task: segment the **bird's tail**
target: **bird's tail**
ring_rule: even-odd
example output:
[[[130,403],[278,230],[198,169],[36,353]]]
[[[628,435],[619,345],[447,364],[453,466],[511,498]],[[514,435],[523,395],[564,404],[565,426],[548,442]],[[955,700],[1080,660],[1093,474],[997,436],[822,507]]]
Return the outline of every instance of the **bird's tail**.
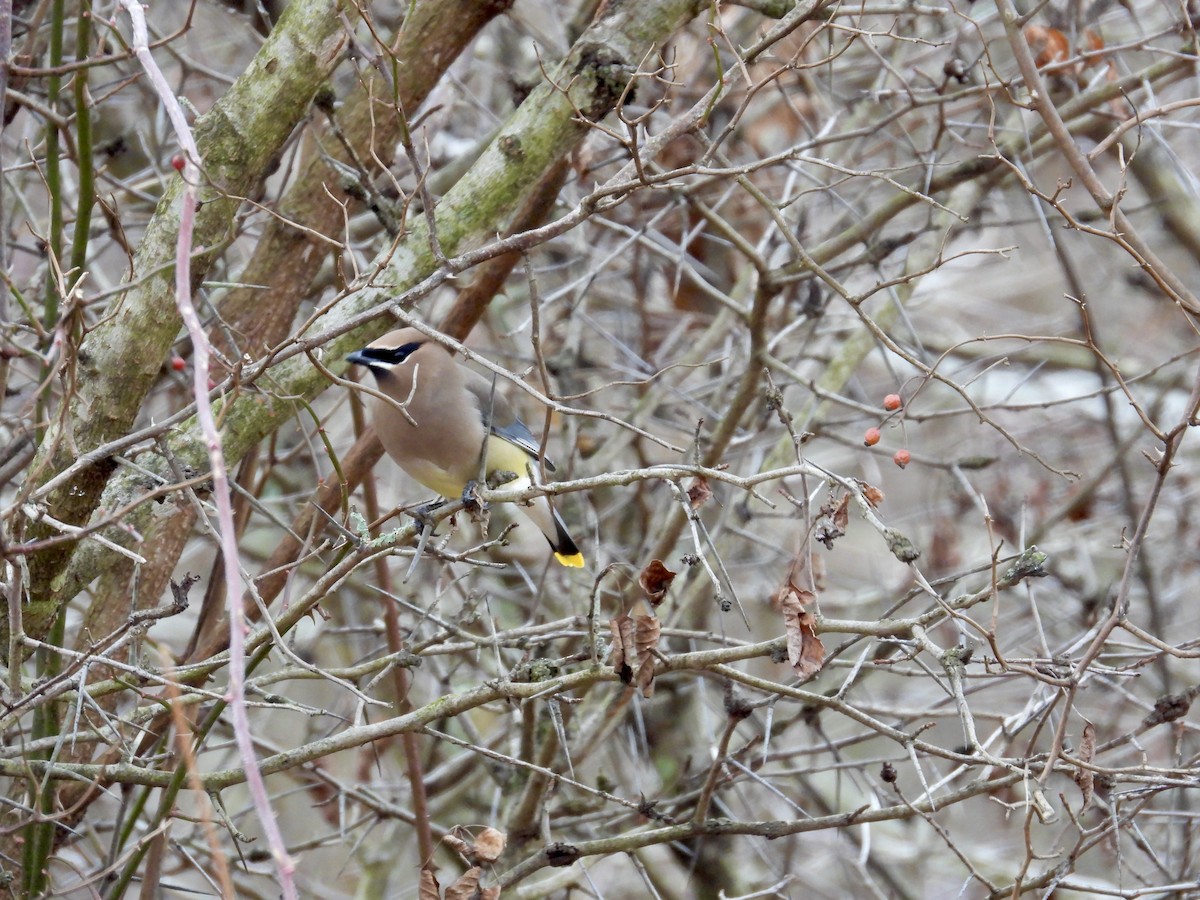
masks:
[[[584,557],[574,541],[561,517],[551,505],[547,497],[543,496],[535,499],[531,505],[517,507],[543,533],[550,545],[558,562],[566,567],[579,568],[584,566]],[[515,487],[518,483],[511,483],[505,487]]]
[[[547,535],[556,558],[560,564],[567,567],[580,568],[584,567],[584,557],[567,530],[565,524],[557,512],[552,506],[550,510],[555,531],[553,540]]]

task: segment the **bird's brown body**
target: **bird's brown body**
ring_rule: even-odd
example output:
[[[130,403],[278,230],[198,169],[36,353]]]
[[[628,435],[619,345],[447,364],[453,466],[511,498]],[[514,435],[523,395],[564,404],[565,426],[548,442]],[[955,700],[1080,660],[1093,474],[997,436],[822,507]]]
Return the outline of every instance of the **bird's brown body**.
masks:
[[[533,435],[486,378],[457,364],[448,349],[414,328],[395,330],[347,358],[352,362],[369,367],[374,374],[382,397],[372,397],[371,404],[375,427],[387,454],[417,481],[444,497],[457,497],[482,474],[489,483],[496,480],[515,488],[531,482],[541,451]],[[583,566],[583,556],[545,496],[520,509],[545,535],[561,564],[573,567]]]

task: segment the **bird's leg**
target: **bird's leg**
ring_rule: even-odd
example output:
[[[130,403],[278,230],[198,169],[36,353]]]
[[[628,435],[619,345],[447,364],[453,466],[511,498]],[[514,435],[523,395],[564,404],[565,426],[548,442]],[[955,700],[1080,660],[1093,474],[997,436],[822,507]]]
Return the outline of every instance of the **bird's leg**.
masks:
[[[424,554],[425,548],[437,525],[431,517],[434,512],[446,502],[442,500],[434,500],[408,511],[409,515],[413,517],[420,529],[417,545],[410,565],[403,579],[403,583],[407,583]]]
[[[488,504],[479,496],[479,485],[477,481],[471,479],[464,488],[461,496],[465,511],[470,517],[472,521],[482,526],[485,534],[489,523]],[[488,477],[488,486],[492,487],[492,477]]]
[[[479,496],[478,489],[479,486],[477,480],[471,479],[464,487],[461,496],[462,501],[467,511],[473,514],[482,511],[486,505]]]
[[[486,509],[486,504],[480,498],[478,494],[478,482],[471,479],[464,488],[462,494],[462,500],[467,510],[473,513],[482,511]],[[490,489],[494,490],[514,480],[518,477],[517,473],[505,470],[494,470],[487,475],[486,486]]]
[[[436,499],[406,512],[420,525],[422,532],[428,531],[429,533],[433,532],[436,523],[433,522],[432,515],[438,509],[445,504],[446,500]]]

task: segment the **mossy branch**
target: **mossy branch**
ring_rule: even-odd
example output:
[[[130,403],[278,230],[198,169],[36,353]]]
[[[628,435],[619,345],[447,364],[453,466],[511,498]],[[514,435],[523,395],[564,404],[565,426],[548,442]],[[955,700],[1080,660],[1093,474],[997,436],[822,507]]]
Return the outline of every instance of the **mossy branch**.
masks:
[[[240,197],[250,193],[268,172],[285,140],[307,113],[311,100],[340,58],[345,39],[338,0],[299,0],[291,4],[248,68],[219,102],[196,123],[195,131],[204,173],[200,208],[195,212],[194,247],[220,247],[229,237]],[[159,373],[161,365],[182,324],[173,299],[173,272],[183,184],[179,177],[167,189],[147,227],[134,261],[138,280],[85,339],[77,353],[77,388],[65,413],[48,433],[33,468],[33,478],[43,483],[82,454],[128,432]],[[59,544],[30,559],[30,599],[25,612],[25,629],[32,635],[43,636],[67,596],[56,590],[74,547]],[[74,526],[88,520],[112,471],[112,463],[106,461],[84,471],[47,499],[57,518]],[[202,279],[212,259],[204,254],[193,261],[193,280]]]
[[[565,59],[525,101],[478,160],[436,208],[437,245],[443,255],[457,254],[499,233],[527,195],[538,188],[543,173],[575,149],[589,131],[589,119],[602,117],[615,105],[638,63],[698,10],[695,0],[659,0],[652,4],[623,4],[588,28]],[[342,370],[342,358],[392,326],[385,316],[400,295],[425,282],[439,283],[453,273],[434,253],[425,220],[417,220],[399,244],[384,251],[376,261],[371,278],[307,328],[308,335],[335,334],[327,340],[312,341],[332,369]],[[230,465],[294,415],[299,401],[309,402],[330,386],[328,378],[304,356],[296,355],[270,368],[270,390],[243,392],[220,409],[225,453]],[[69,598],[109,563],[109,554],[93,542],[85,542],[57,583],[57,600]],[[168,439],[169,452],[181,462],[203,472],[208,454],[194,422],[187,423]],[[145,490],[145,473],[120,472],[111,479],[100,505],[104,509],[121,508]],[[125,525],[139,531],[155,512],[144,507],[125,519]],[[32,634],[36,623],[42,627],[57,606],[45,605],[25,621]],[[106,537],[128,544],[129,534],[114,528]],[[167,478],[166,461],[160,461],[159,472]]]

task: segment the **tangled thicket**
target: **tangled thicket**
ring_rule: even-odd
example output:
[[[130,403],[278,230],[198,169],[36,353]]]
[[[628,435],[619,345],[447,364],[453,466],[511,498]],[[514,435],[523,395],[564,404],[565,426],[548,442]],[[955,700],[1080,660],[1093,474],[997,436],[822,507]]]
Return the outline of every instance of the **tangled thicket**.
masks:
[[[4,594],[0,858],[10,896],[248,895],[720,897],[1146,896],[1195,892],[1195,786],[1200,526],[1194,521],[1200,249],[1196,10],[1189,3],[789,2],[412,0],[404,3],[175,4],[116,2],[0,2],[5,52],[0,313],[0,590]],[[550,490],[587,556],[586,570],[560,569],[492,489],[485,510],[443,505],[431,533],[401,511],[431,499],[381,455],[345,357],[400,322],[437,328],[519,406],[557,464]]]

